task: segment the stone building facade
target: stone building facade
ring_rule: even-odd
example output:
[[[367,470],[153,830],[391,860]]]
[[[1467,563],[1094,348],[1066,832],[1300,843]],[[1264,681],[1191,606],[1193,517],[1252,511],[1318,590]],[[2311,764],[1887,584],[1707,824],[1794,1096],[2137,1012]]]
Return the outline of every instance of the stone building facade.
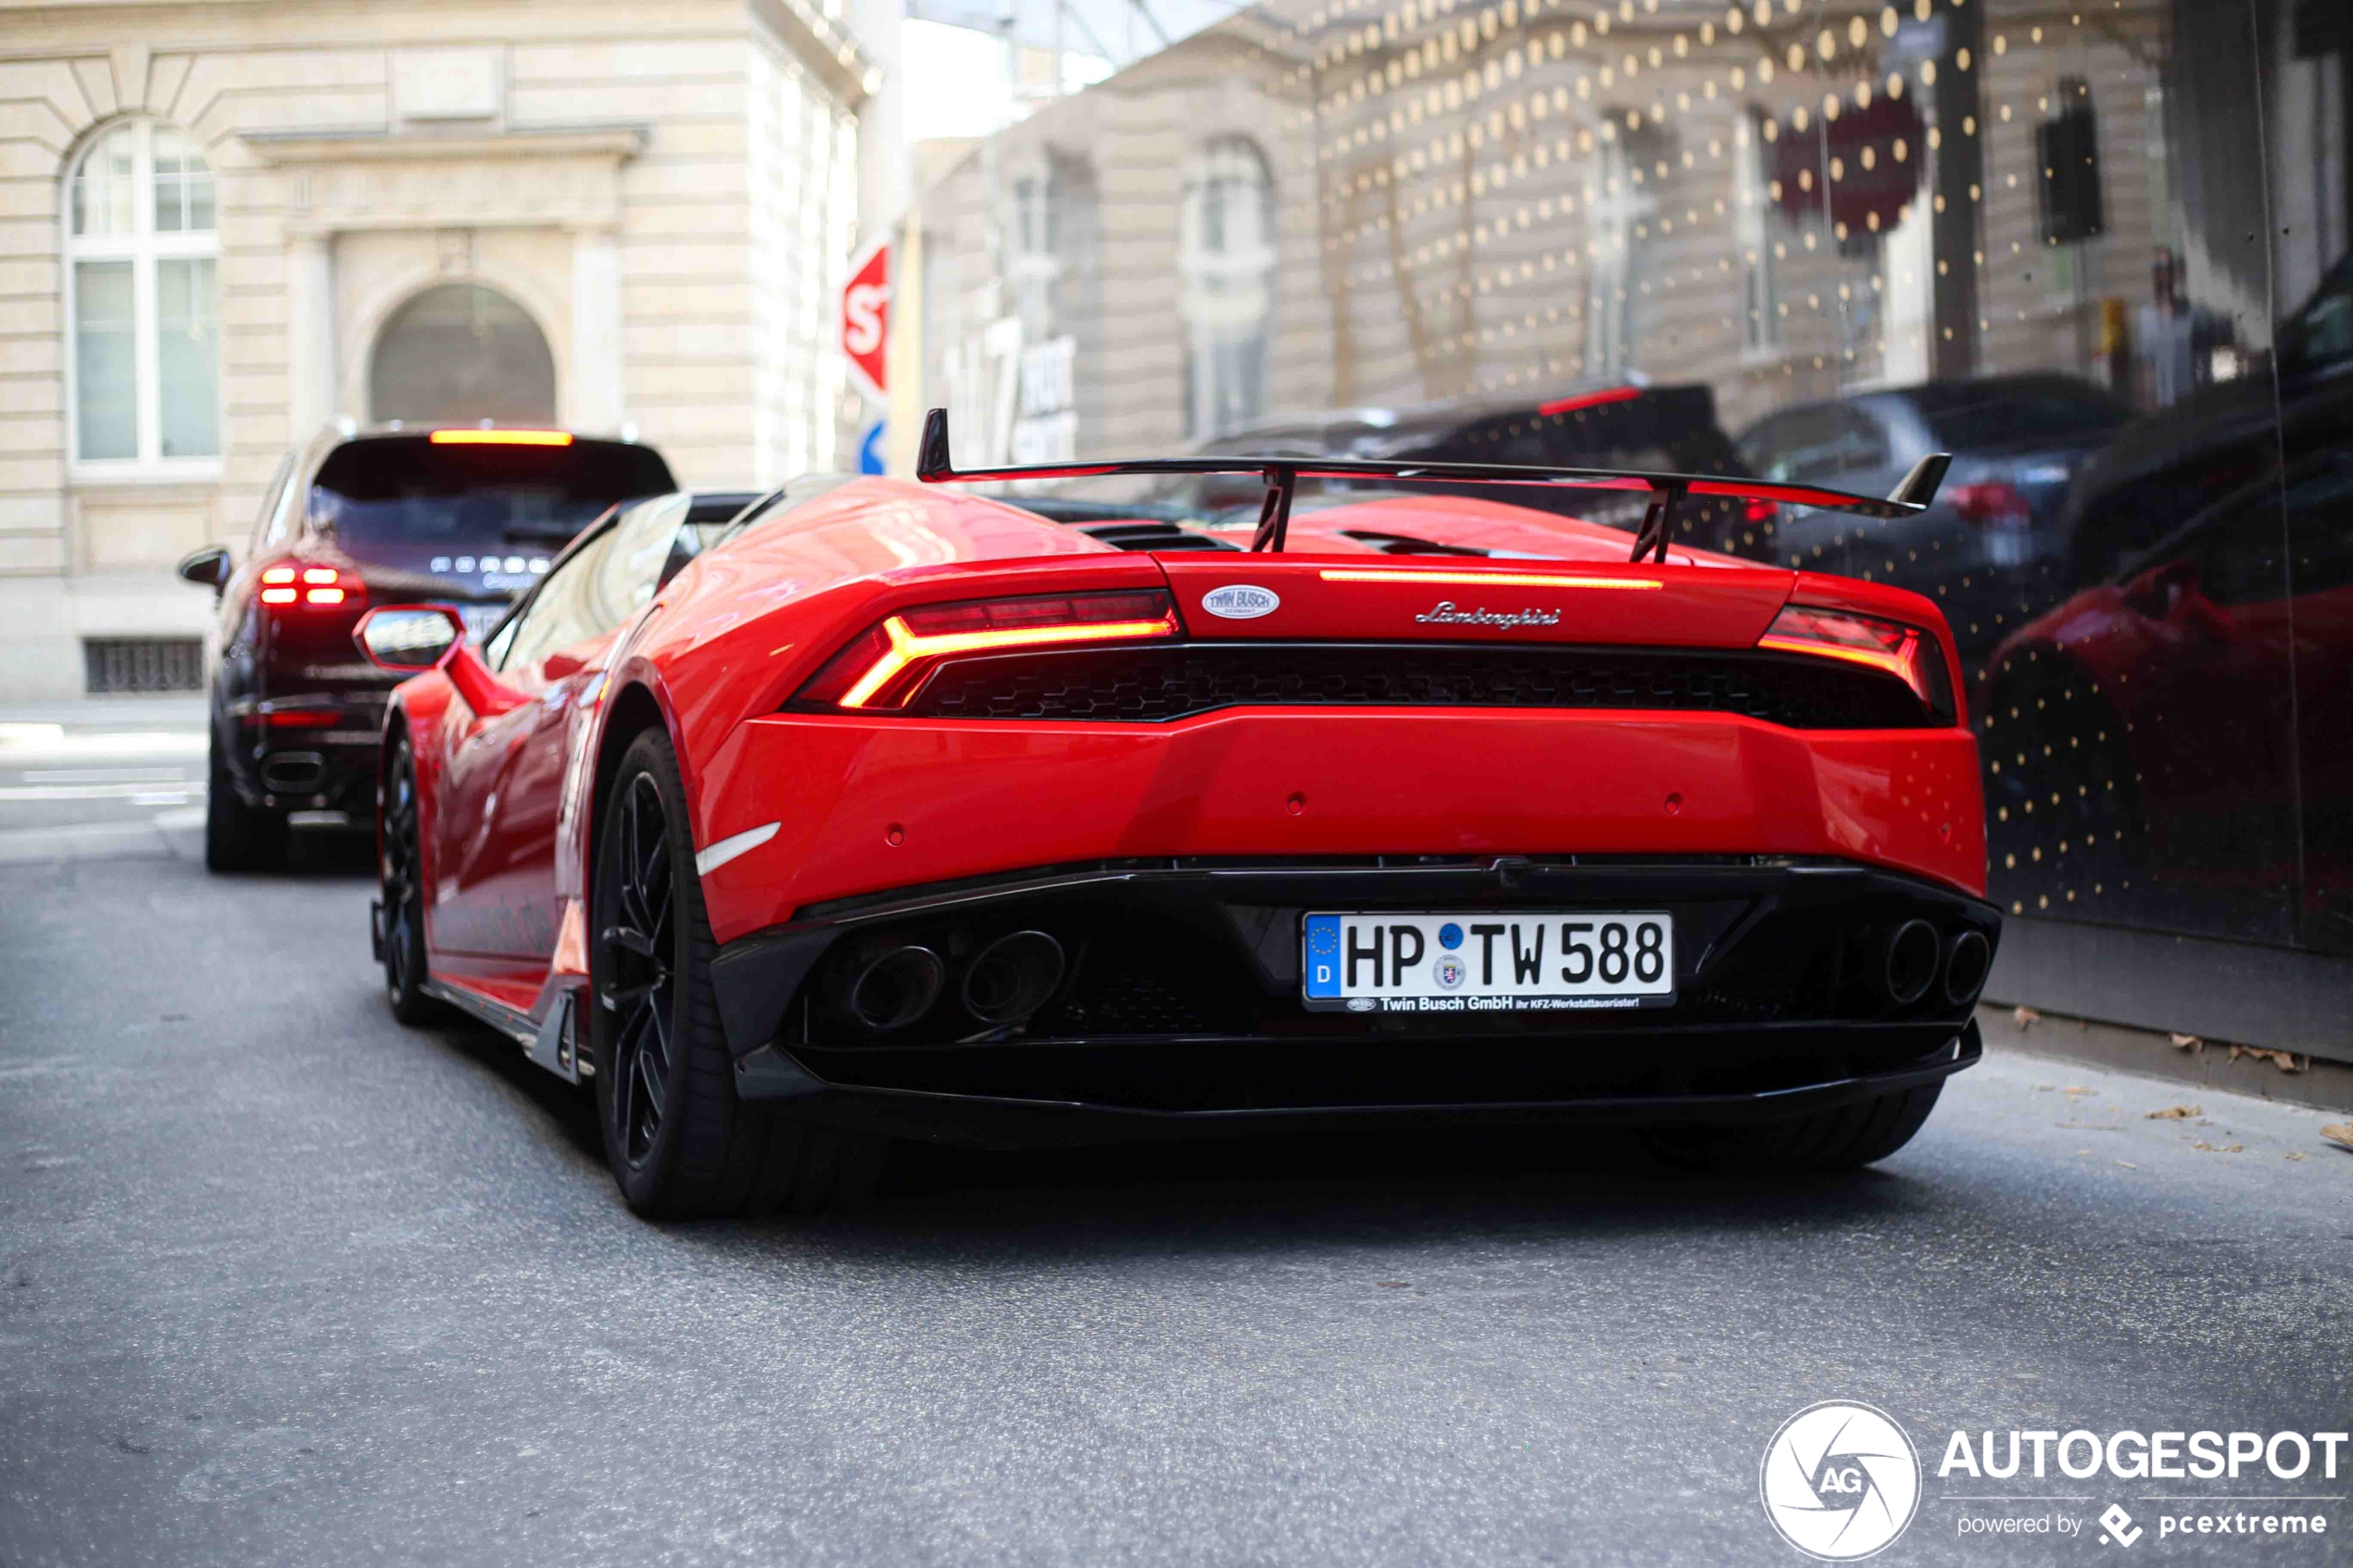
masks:
[[[825,311],[856,234],[860,114],[879,79],[836,0],[687,0],[654,8],[599,0],[321,5],[287,0],[133,5],[0,3],[0,701],[185,680],[207,605],[170,573],[184,552],[214,540],[239,545],[281,456],[327,421],[490,418],[629,433],[658,447],[687,484],[764,484],[834,458],[844,381]]]

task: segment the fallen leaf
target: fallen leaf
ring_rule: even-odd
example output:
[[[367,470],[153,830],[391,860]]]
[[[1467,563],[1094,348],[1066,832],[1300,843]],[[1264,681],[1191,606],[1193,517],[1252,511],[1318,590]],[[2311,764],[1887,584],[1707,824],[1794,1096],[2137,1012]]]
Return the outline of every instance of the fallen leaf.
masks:
[[[2061,1092],[2070,1096],[2096,1095],[2098,1091],[2088,1086],[2082,1085],[2070,1085]]]
[[[2034,1086],[2036,1092],[2054,1092],[2057,1086],[2053,1085],[2038,1085]]]
[[[2132,1162],[2118,1160],[2111,1162],[2120,1167],[2130,1170],[2138,1170],[2138,1166]]]
[[[2284,1157],[2288,1161],[2301,1162],[2306,1160],[2307,1157],[2301,1151],[2289,1151]]]
[[[2217,1146],[2204,1140],[2197,1140],[2190,1146],[2195,1149],[2210,1152],[2235,1153],[2243,1151],[2244,1146],[2240,1144],[2233,1144],[2227,1146]]]
[[[1397,1281],[1376,1282],[1378,1288],[1407,1288],[1410,1282]]]
[[[2194,1035],[2172,1033],[2170,1036],[2171,1045],[2177,1048],[2187,1050],[2202,1050],[2204,1044],[2202,1038]]]
[[[2320,1130],[2322,1137],[2334,1145],[2353,1151],[2353,1123],[2323,1125]]]
[[[2187,1105],[2176,1105],[2145,1113],[2145,1119],[2183,1120],[2203,1115],[2202,1107]]]
[[[2021,1029],[2028,1027],[2040,1021],[2041,1015],[2033,1009],[2021,1005],[2015,1008],[2013,1017],[2015,1024]]]
[[[2309,1057],[2300,1059],[2294,1054],[2284,1050],[2233,1044],[2230,1048],[2233,1061],[2244,1055],[2270,1061],[2282,1072],[2287,1073],[2299,1073],[2309,1068]]]

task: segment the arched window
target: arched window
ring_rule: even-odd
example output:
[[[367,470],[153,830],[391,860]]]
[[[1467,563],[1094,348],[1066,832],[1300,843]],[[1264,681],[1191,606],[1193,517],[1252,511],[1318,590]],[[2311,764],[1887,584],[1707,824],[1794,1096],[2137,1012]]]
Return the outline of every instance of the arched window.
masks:
[[[78,462],[148,465],[217,458],[220,450],[216,206],[213,175],[193,143],[170,125],[132,120],[103,132],[83,153],[68,180],[65,240],[74,457]]]
[[[529,314],[502,293],[475,283],[434,285],[412,297],[389,318],[378,337],[370,364],[370,408],[373,420],[434,424],[493,422],[529,425],[553,424],[557,414],[554,363],[546,339]]]
[[[1187,433],[1196,439],[1227,433],[1263,417],[1266,404],[1268,345],[1277,255],[1272,182],[1265,157],[1247,136],[1213,139],[1193,160],[1185,186],[1179,235],[1180,307],[1187,328]]]

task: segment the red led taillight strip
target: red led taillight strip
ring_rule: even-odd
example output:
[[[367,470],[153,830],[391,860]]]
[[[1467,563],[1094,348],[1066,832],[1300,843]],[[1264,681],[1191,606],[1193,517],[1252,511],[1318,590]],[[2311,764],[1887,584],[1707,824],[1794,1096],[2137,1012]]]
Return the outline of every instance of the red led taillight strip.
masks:
[[[925,635],[914,633],[901,617],[892,616],[882,623],[890,646],[837,701],[843,708],[862,708],[904,669],[921,659],[984,650],[993,651],[1080,642],[1118,641],[1175,636],[1177,629],[1173,612],[1155,620],[1063,624]]]
[[[1469,586],[1533,587],[1615,590],[1657,590],[1664,587],[1664,581],[1652,578],[1569,574],[1486,571],[1452,571],[1430,570],[1386,570],[1325,569],[1318,572],[1323,581],[1355,583],[1397,583]]]

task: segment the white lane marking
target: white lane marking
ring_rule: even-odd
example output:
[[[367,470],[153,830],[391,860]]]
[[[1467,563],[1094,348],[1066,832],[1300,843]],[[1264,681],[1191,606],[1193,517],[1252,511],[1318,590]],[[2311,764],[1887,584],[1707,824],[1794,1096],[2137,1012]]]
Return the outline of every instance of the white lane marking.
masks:
[[[178,797],[202,787],[198,780],[185,780],[186,789],[159,791],[157,783],[147,782],[136,783],[12,786],[0,787],[0,801],[69,801],[74,800],[136,799],[160,793]]]
[[[153,820],[154,826],[162,831],[178,831],[204,827],[207,815],[206,807],[195,806],[180,809],[157,813]]]
[[[175,783],[189,779],[191,775],[182,768],[140,769],[25,770],[20,776],[23,784],[82,784],[134,782],[152,783]]]
[[[20,734],[0,744],[0,755],[13,767],[121,757],[201,756],[208,749],[208,737],[205,731],[64,732],[59,725],[10,725],[0,729],[40,734]]]
[[[706,875],[774,837],[780,831],[781,822],[773,822],[716,842],[696,854],[696,864],[698,874]]]

